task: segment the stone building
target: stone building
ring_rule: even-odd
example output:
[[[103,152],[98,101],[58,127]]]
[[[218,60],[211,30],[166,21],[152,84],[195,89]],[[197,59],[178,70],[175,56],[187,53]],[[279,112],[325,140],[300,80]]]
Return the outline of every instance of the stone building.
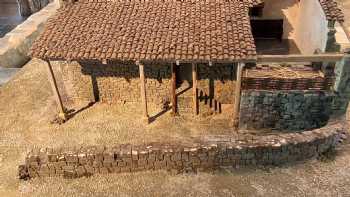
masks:
[[[143,118],[149,121],[148,106],[153,105],[161,110],[170,106],[173,114],[188,114],[205,115],[219,113],[228,113],[226,109],[231,109],[229,116],[238,127],[257,129],[265,128],[283,130],[297,130],[321,127],[333,116],[343,113],[347,100],[339,97],[334,86],[334,80],[342,80],[334,74],[334,68],[341,63],[345,55],[341,52],[335,38],[335,24],[342,24],[345,19],[334,0],[193,0],[150,0],[146,1],[86,0],[62,1],[62,8],[47,23],[44,31],[32,46],[31,56],[47,61],[51,80],[62,119],[66,114],[53,70],[57,67],[62,73],[63,84],[70,100],[76,102],[82,101],[105,102],[112,104],[134,103],[143,107]]]

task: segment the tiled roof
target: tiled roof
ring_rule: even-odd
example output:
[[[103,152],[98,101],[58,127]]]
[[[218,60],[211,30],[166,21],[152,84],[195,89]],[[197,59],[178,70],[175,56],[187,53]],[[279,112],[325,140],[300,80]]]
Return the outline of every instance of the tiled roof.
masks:
[[[265,1],[261,0],[240,0],[242,1],[250,7],[256,6],[263,3]]]
[[[328,20],[338,21],[339,22],[343,22],[344,20],[344,16],[342,11],[338,6],[336,1],[334,0],[319,0],[322,7]]]
[[[225,1],[221,0],[191,1],[177,1],[173,0],[163,1],[157,0],[143,1],[127,1],[121,2],[113,0],[81,0],[73,5],[60,9],[53,18],[49,19],[43,32],[32,46],[31,56],[46,59],[85,60],[89,59],[104,60],[130,60],[173,61],[177,60],[184,61],[225,61],[248,60],[256,58],[256,49],[251,31],[247,4],[243,1],[257,1],[255,0],[237,0]]]

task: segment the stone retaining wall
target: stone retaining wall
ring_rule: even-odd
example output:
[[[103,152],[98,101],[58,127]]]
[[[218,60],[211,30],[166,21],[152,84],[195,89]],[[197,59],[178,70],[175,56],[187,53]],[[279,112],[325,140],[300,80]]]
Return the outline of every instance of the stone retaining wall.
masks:
[[[23,16],[29,16],[34,13],[39,11],[40,10],[44,7],[51,2],[55,1],[53,0],[17,0],[18,5],[19,7],[19,11],[22,17]]]
[[[198,139],[198,143],[189,144],[177,143],[159,144],[161,143],[152,143],[140,146],[127,144],[111,146],[107,147],[103,146],[96,146],[73,148],[48,148],[34,149],[28,153],[25,159],[25,164],[19,166],[19,175],[21,179],[48,176],[53,176],[76,177],[87,176],[98,173],[114,173],[164,169],[173,171],[176,173],[190,171],[204,171],[223,166],[242,166],[275,165],[311,158],[328,151],[336,145],[345,128],[343,122],[331,123],[325,127],[319,129],[297,133],[280,134],[264,136],[242,135],[244,136],[208,136]]]
[[[252,90],[244,90],[242,93],[240,113],[240,127],[247,129],[257,129],[266,128],[270,129],[294,131],[297,130],[304,130],[322,127],[327,124],[327,122],[331,116],[333,109],[333,101],[335,97],[334,93],[330,92],[316,91],[274,91]]]
[[[15,67],[21,67],[31,59],[28,55],[29,49],[34,41],[43,29],[44,24],[50,16],[54,14],[59,7],[58,2],[54,1],[39,11],[27,18],[24,22],[8,33],[2,38],[0,38],[0,67],[8,67],[6,68]]]

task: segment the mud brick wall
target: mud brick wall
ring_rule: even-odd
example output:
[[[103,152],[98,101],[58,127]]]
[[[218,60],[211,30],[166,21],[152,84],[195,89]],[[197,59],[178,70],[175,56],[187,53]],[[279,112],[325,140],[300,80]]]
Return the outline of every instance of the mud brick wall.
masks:
[[[107,64],[102,64],[98,62],[74,62],[70,63],[64,62],[60,62],[66,87],[69,89],[69,94],[76,102],[85,101],[94,101],[96,94],[101,102],[110,103],[141,102],[140,97],[140,89],[139,70],[138,66],[132,63],[118,62],[111,62]],[[148,102],[158,105],[162,105],[170,101],[171,75],[170,65],[159,65],[154,64],[150,65],[145,65],[146,89]]]
[[[318,128],[325,125],[331,116],[334,98],[334,94],[330,92],[304,91],[268,91],[246,90],[242,92],[240,115],[240,127],[248,129],[257,129],[266,128],[271,129],[292,131],[309,129]]]
[[[133,63],[121,62],[110,62],[106,65],[99,62],[70,62],[60,61],[51,63],[55,66],[60,66],[64,83],[66,94],[75,102],[91,102],[95,100],[95,95],[98,95],[100,101],[107,103],[116,103],[135,102],[140,103],[140,90],[139,71],[138,66]],[[215,64],[213,66],[203,65],[198,65],[198,84],[199,94],[202,90],[202,96],[214,98],[219,102],[223,104],[230,104],[234,103],[234,93],[236,69],[233,65]],[[160,106],[170,102],[171,78],[171,64],[145,64],[146,90],[148,102]],[[182,66],[192,66],[190,64]]]
[[[64,88],[66,94],[68,98],[65,98],[75,103],[79,103],[81,102],[86,103],[93,102],[94,100],[94,96],[92,86],[91,76],[85,75],[82,72],[81,64],[75,61],[74,62],[60,61],[53,61],[51,63],[53,67],[60,67],[61,75],[61,79],[62,77],[64,87],[59,86],[60,90],[61,93]],[[55,73],[56,77],[58,74]]]
[[[74,178],[76,177],[87,176],[98,173],[112,173],[131,172],[163,169],[173,171],[177,173],[191,171],[208,171],[216,168],[220,166],[236,166],[277,165],[299,160],[303,160],[317,156],[333,148],[344,134],[344,123],[338,123],[330,124],[323,128],[299,133],[292,133],[254,137],[250,135],[238,136],[221,136],[209,137],[205,140],[201,139],[198,143],[192,144],[170,143],[166,144],[154,143],[142,146],[132,145],[127,144],[111,146],[96,146],[73,148],[48,148],[34,149],[28,153],[25,159],[25,164],[19,166],[19,178],[23,179],[48,176],[60,176]]]
[[[231,64],[214,64],[210,66],[202,64],[199,64],[197,68],[198,78],[198,84],[199,96],[208,96],[215,99],[223,104],[230,104],[234,103],[234,93],[236,77],[236,67]],[[200,94],[202,90],[203,94]]]

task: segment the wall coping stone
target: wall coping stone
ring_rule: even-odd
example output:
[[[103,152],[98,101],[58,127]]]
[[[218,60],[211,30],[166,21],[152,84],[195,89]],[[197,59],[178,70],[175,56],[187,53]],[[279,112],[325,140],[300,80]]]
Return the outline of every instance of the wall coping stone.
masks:
[[[248,134],[205,136],[195,139],[194,143],[172,142],[168,143],[164,142],[158,142],[139,145],[123,144],[112,146],[97,146],[46,148],[34,148],[25,156],[25,164],[19,166],[19,179],[27,179],[36,177],[55,176],[62,176],[68,178],[75,178],[85,176],[89,176],[98,173],[109,173],[132,172],[163,169],[171,172],[178,173],[192,171],[208,171],[221,166],[231,166],[236,167],[274,165],[279,165],[296,161],[310,159],[328,151],[337,145],[348,126],[345,120],[332,121],[326,126],[318,129],[296,133],[282,133],[259,136]]]
[[[4,37],[0,38],[0,67],[10,68],[17,67],[22,67],[26,62],[30,60],[30,57],[27,55],[32,44],[32,43],[43,29],[44,24],[47,20],[50,17],[54,14],[59,7],[59,3],[55,0],[40,10],[40,11],[33,14],[20,24],[14,29],[5,35]]]

